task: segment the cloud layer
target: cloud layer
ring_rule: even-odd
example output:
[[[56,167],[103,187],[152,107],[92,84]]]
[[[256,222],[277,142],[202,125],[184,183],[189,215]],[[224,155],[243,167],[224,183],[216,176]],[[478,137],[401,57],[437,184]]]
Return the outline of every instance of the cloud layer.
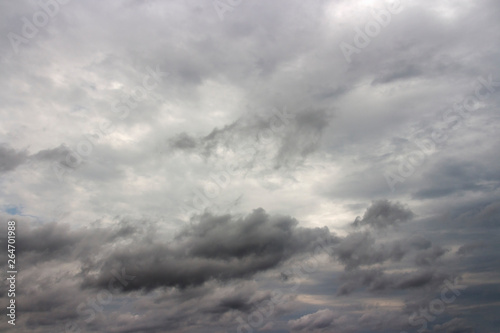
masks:
[[[226,0],[173,2],[128,0],[120,2],[46,0],[39,2],[7,1],[1,2],[0,77],[0,216],[2,228],[0,247],[6,248],[7,221],[16,220],[16,327],[0,320],[0,330],[7,332],[354,332],[494,332],[498,326],[500,290],[498,227],[500,216],[498,120],[500,77],[498,68],[500,4],[493,0],[476,0],[458,5],[449,1],[350,1],[344,0],[251,2]],[[0,285],[0,305],[7,307],[9,285]],[[7,253],[3,251],[1,269],[6,278]]]

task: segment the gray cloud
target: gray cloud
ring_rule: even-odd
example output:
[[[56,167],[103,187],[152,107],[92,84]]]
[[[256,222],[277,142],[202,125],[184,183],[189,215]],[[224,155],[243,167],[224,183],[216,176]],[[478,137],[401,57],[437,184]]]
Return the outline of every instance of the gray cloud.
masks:
[[[442,284],[445,279],[450,277],[450,274],[440,269],[432,268],[434,269],[424,269],[402,274],[398,273],[389,274],[385,273],[380,269],[357,270],[346,272],[342,275],[340,280],[343,282],[339,287],[336,295],[343,296],[348,295],[361,288],[366,287],[367,291],[378,293],[392,289],[396,290],[434,288]]]
[[[1,2],[0,77],[0,176],[0,220],[16,220],[16,256],[19,272],[16,299],[19,305],[16,327],[0,321],[0,332],[62,332],[66,323],[76,323],[81,332],[238,332],[245,325],[257,332],[395,332],[419,330],[408,319],[440,297],[443,280],[458,277],[467,288],[432,321],[427,319],[427,332],[491,332],[498,326],[499,296],[498,222],[500,218],[498,120],[500,80],[498,39],[500,6],[496,0],[465,2],[401,1],[401,11],[389,11],[398,2],[337,0],[252,2],[223,0],[174,2],[127,0],[121,2],[48,0],[40,2]],[[113,291],[113,299],[105,304],[97,301],[121,269],[136,277]],[[348,63],[340,47],[342,42],[356,47]],[[401,177],[392,189],[385,176],[390,171]],[[281,293],[286,301],[270,307],[274,295]],[[8,301],[6,285],[0,285],[0,299]],[[7,253],[3,251],[0,268],[6,271]],[[329,246],[317,254],[318,240]],[[0,247],[6,248],[6,237],[0,237]]]
[[[38,160],[47,161],[56,161],[65,162],[66,157],[67,155],[70,151],[67,146],[62,145],[61,146],[51,149],[45,149],[40,151],[33,155],[32,154],[32,158],[34,158]]]
[[[296,332],[309,331],[307,332],[314,331],[329,328],[334,326],[335,314],[331,310],[327,309],[323,309],[311,314],[306,315],[298,319],[289,321],[289,326],[292,332]]]
[[[473,252],[477,250],[482,249],[486,247],[486,244],[483,242],[472,242],[474,243],[469,243],[461,246],[457,251],[456,253],[459,255],[468,255]]]
[[[101,267],[96,278],[89,274],[85,281],[85,285],[105,288],[112,275],[110,271],[116,267],[126,267],[129,273],[138,277],[124,287],[126,291],[140,289],[149,290],[160,287],[178,287],[183,288],[200,285],[211,280],[227,281],[233,279],[248,278],[259,272],[274,268],[297,254],[314,251],[314,245],[322,238],[331,237],[327,228],[305,229],[297,227],[298,222],[290,217],[270,217],[263,209],[258,209],[243,219],[233,220],[230,215],[222,216],[202,215],[199,223],[179,234],[172,245],[163,244],[156,242],[140,245],[132,251],[130,248],[119,249],[110,253],[106,258],[92,263],[92,271],[97,267]]]
[[[391,203],[387,200],[379,200],[372,203],[365,213],[362,218],[357,217],[353,224],[354,227],[366,225],[376,228],[383,228],[401,223],[407,222],[414,217],[414,213],[406,207],[399,203]]]
[[[4,145],[0,145],[0,172],[4,173],[13,170],[17,167],[25,162],[27,158],[27,153],[24,151],[17,151]]]

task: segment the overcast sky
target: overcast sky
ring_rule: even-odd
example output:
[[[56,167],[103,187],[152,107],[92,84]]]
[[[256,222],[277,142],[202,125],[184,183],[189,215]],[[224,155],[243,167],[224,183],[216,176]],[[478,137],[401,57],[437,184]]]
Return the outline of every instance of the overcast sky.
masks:
[[[500,189],[499,136],[500,76],[500,3],[496,0],[457,1],[405,0],[256,1],[242,0],[7,1],[0,1],[0,162],[1,276],[4,281],[7,269],[6,234],[9,219],[17,222],[16,326],[7,324],[8,284],[0,284],[1,332],[157,332],[272,333],[325,332],[360,333],[378,332],[497,333],[500,326],[500,262],[499,257]]]

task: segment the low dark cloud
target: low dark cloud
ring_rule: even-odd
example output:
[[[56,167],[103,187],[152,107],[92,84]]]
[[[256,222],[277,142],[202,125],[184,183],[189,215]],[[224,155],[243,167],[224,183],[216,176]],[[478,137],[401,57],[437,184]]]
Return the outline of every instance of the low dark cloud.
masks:
[[[408,248],[402,247],[400,243],[388,244],[377,244],[374,236],[367,232],[354,232],[341,239],[341,240],[338,244],[334,246],[336,258],[345,265],[346,269],[350,269],[365,265],[371,265],[384,262],[388,260],[398,261],[408,252]]]
[[[446,280],[452,281],[457,276],[456,267],[450,266],[448,270],[444,262],[447,249],[418,234],[387,238],[381,236],[379,229],[355,230],[344,236],[337,236],[325,228],[302,228],[297,220],[290,216],[270,215],[260,208],[245,216],[217,215],[206,213],[198,217],[174,236],[166,238],[157,234],[157,222],[145,220],[138,223],[132,219],[122,218],[112,226],[106,227],[71,229],[69,225],[55,222],[32,227],[25,223],[20,224],[18,241],[20,261],[26,269],[25,283],[46,287],[39,290],[26,289],[19,293],[20,300],[31,299],[29,306],[20,308],[28,314],[25,323],[26,327],[52,327],[57,322],[82,322],[82,315],[74,312],[88,296],[109,289],[109,283],[119,275],[128,279],[126,284],[114,284],[113,292],[117,300],[142,295],[150,295],[155,301],[140,300],[144,313],[139,321],[122,320],[115,332],[148,331],[154,332],[160,328],[181,329],[183,321],[194,315],[200,320],[222,321],[230,326],[237,322],[235,316],[247,316],[260,307],[268,307],[273,296],[269,290],[258,291],[252,281],[271,274],[276,284],[291,285],[305,276],[295,276],[294,265],[313,256],[317,257],[318,244],[326,245],[319,254],[332,263],[344,268],[328,283],[334,283],[336,296],[349,300],[352,296],[369,294],[384,297],[400,292],[417,295],[405,302],[406,307],[397,313],[385,313],[394,320],[386,325],[403,325],[405,317],[431,301]],[[323,309],[288,321],[287,326],[293,332],[320,332],[342,327],[349,332],[353,331],[342,316],[334,309]],[[409,209],[389,201],[371,203],[364,215],[367,221],[372,218],[376,225],[391,225],[412,215]],[[50,275],[55,270],[61,270],[63,276],[68,278],[67,282],[58,286]],[[29,267],[37,263],[51,268],[49,274],[37,275],[36,269]],[[98,316],[89,327],[108,327],[112,323]],[[360,322],[367,325],[376,321],[369,310]],[[173,305],[177,309],[168,311],[168,316],[158,317],[157,311]],[[286,304],[276,305],[275,315],[287,313]],[[280,282],[279,271],[292,273]],[[464,248],[472,250],[478,245],[473,243]],[[44,311],[49,307],[53,313],[48,317]],[[391,213],[377,208],[389,206]],[[389,219],[389,223],[381,222],[382,218]],[[469,250],[458,250],[462,255]],[[192,321],[188,326],[197,327]]]
[[[123,288],[127,291],[143,289],[150,290],[161,287],[175,287],[184,288],[201,285],[211,280],[224,281],[251,277],[257,273],[275,268],[294,256],[312,252],[318,241],[332,236],[327,228],[308,229],[299,227],[297,221],[290,217],[271,217],[262,209],[258,209],[244,218],[236,219],[229,215],[222,216],[202,215],[198,223],[178,234],[172,243],[166,244],[156,240],[150,243],[139,242],[135,248],[126,247],[114,250],[102,259],[92,262],[93,271],[98,267],[95,279],[91,273],[85,279],[84,285],[105,288],[112,277],[112,270],[118,267],[125,267],[128,273],[138,277]]]
[[[406,222],[410,221],[414,217],[414,213],[409,209],[400,203],[392,203],[387,200],[377,200],[379,201],[374,201],[364,214],[362,218],[357,217],[353,224],[354,227],[366,225],[375,228],[384,228]]]

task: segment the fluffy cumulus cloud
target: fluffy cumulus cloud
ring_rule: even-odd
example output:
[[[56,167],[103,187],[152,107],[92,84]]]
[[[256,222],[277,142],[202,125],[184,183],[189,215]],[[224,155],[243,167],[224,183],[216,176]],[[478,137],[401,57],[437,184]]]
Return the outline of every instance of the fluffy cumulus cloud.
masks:
[[[499,39],[500,4],[493,0],[477,0],[458,5],[452,1],[380,0],[343,0],[254,2],[222,0],[149,1],[127,0],[119,2],[45,0],[1,2],[0,77],[0,248],[1,286],[2,332],[156,332],[497,332],[500,297],[500,267],[498,237],[500,216],[499,111],[500,102]],[[15,238],[15,251],[7,252],[9,232]],[[15,298],[15,310],[6,309]]]

